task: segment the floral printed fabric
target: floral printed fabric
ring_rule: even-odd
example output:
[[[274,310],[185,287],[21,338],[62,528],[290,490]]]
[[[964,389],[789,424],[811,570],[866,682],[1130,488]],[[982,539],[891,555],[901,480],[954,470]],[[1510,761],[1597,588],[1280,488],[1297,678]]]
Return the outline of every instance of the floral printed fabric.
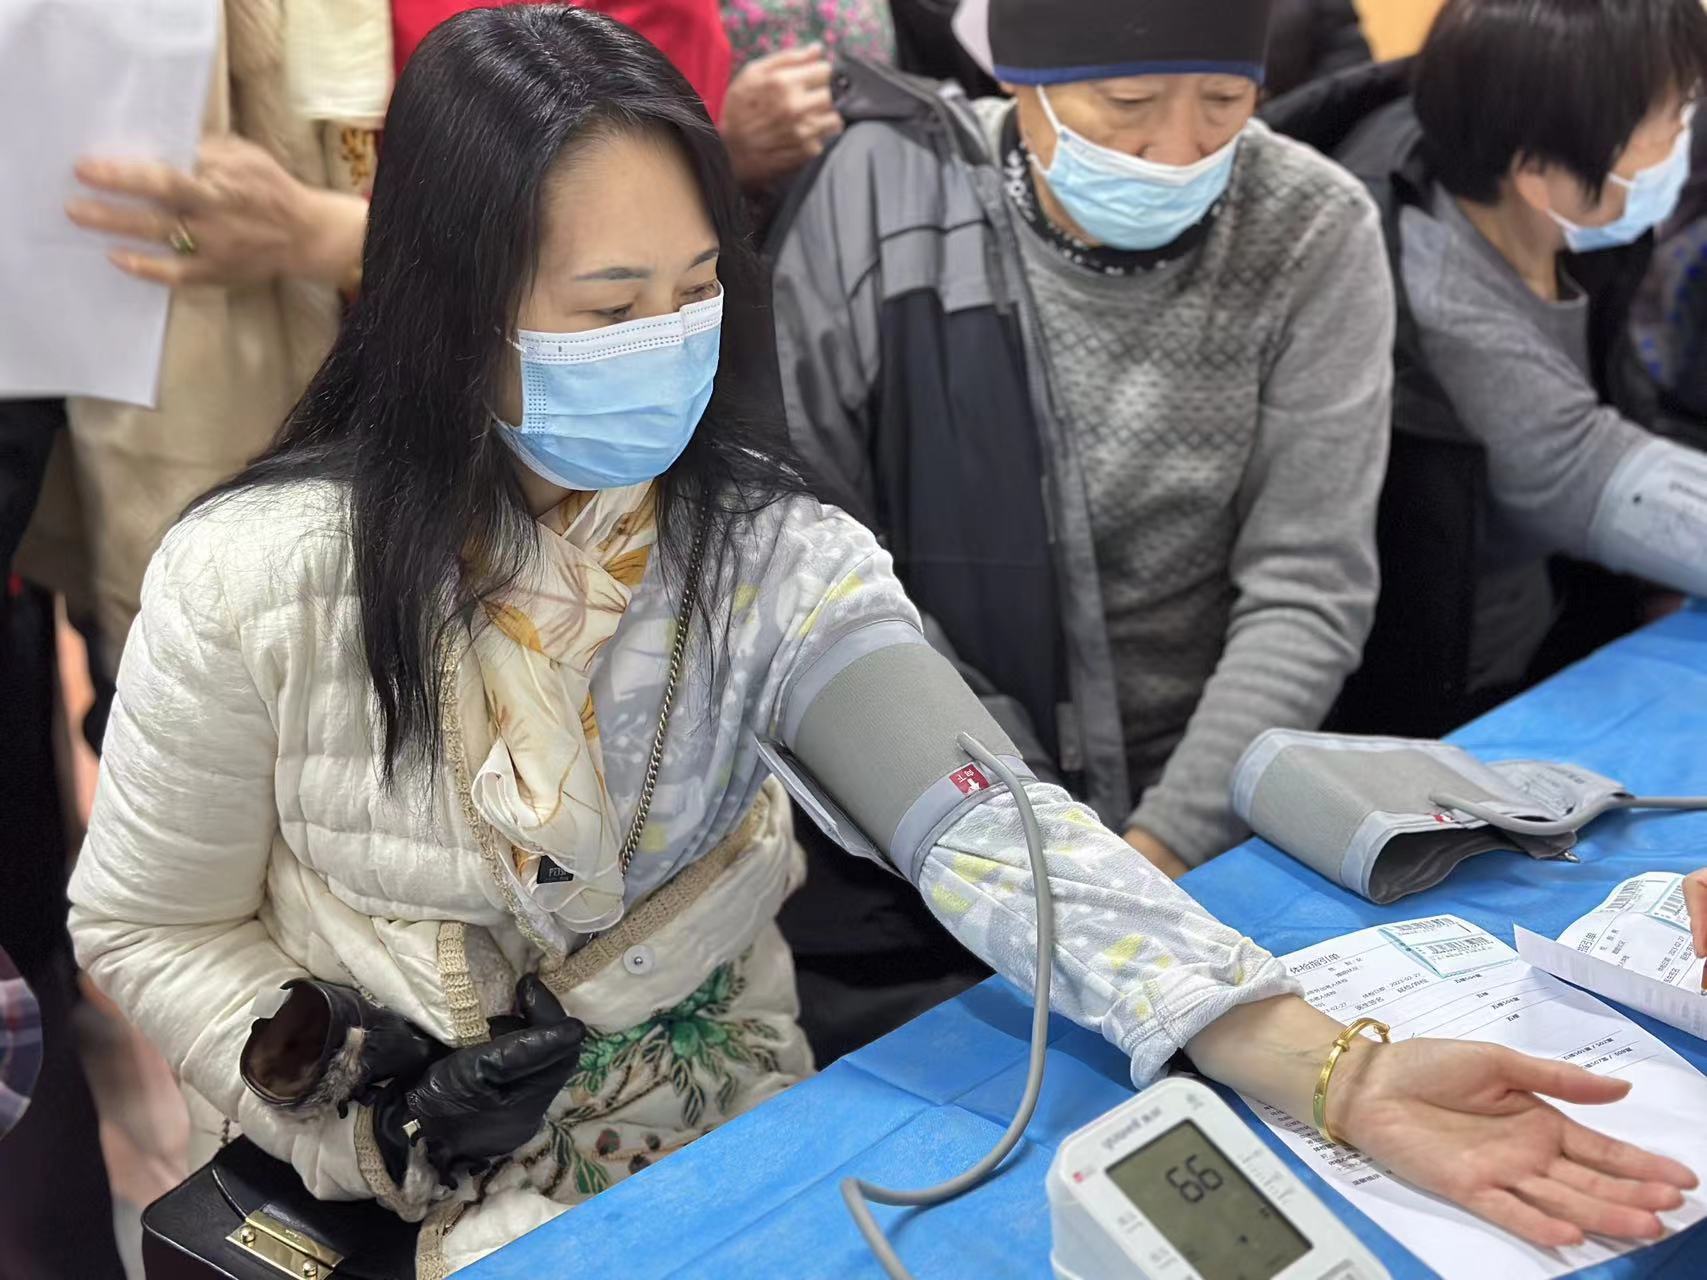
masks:
[[[894,62],[895,40],[887,0],[723,0],[723,14],[737,69],[760,56],[820,41],[830,55],[846,53],[881,63]]]
[[[486,604],[489,625],[478,628],[473,641],[496,741],[472,781],[471,796],[480,813],[514,848],[514,872],[539,904],[581,932],[607,928],[621,918],[624,894],[618,847],[624,830],[608,789],[589,672],[613,635],[645,573],[657,532],[652,487],[648,485],[571,496],[539,520],[539,551],[504,601]]]
[[[812,1058],[794,1017],[799,1009],[787,946],[774,923],[765,923],[749,949],[718,965],[685,997],[618,1031],[590,1028],[577,1071],[553,1103],[539,1134],[509,1160],[462,1186],[429,1217],[418,1274],[443,1275],[469,1265],[522,1233],[638,1172],[809,1075]]]
[[[809,1069],[797,1028],[750,1007],[749,990],[756,976],[753,951],[719,966],[691,996],[634,1027],[614,1033],[588,1035],[576,1075],[551,1108],[544,1130],[544,1142],[520,1158],[537,1190],[562,1203],[575,1203],[640,1170],[805,1075]],[[774,956],[764,955],[758,961],[774,965]]]

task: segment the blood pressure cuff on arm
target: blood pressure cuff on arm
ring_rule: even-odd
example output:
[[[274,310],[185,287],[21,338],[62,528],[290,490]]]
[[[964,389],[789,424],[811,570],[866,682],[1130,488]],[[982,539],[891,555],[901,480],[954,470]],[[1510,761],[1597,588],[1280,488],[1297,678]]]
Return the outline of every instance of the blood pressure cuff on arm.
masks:
[[[954,668],[909,623],[878,622],[847,633],[794,681],[783,699],[778,741],[760,741],[763,754],[787,789],[832,839],[859,854],[879,859],[916,885],[928,850],[965,814],[1000,788],[957,742],[963,732],[981,744],[1023,779],[1033,778],[1016,748]]]
[[[1695,595],[1707,595],[1707,455],[1658,437],[1630,453],[1613,472],[1600,499],[1590,533],[1590,550],[1599,562],[1616,571],[1630,573],[1672,589]]]

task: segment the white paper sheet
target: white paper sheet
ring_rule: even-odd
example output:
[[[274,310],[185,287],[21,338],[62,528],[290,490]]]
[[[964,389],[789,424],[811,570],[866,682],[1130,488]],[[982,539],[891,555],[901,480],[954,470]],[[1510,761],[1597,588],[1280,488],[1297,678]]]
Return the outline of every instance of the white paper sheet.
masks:
[[[1574,922],[1559,936],[1558,943],[1637,974],[1699,993],[1704,962],[1694,956],[1682,873],[1652,872],[1632,877],[1619,884],[1600,905]]]
[[[1704,962],[1694,956],[1680,873],[1644,873],[1620,883],[1599,906],[1570,925],[1555,942],[1521,928],[1517,930],[1518,951],[1528,962],[1562,978],[1696,1035],[1707,1039],[1707,998],[1700,989]]]
[[[1702,1038],[1707,1038],[1707,1001],[1698,988],[1691,990],[1618,966],[1518,927],[1517,936],[1519,954],[1531,965]],[[1700,972],[1701,961],[1694,961],[1694,970]]]
[[[170,295],[163,286],[130,278],[106,260],[113,243],[70,224],[63,209],[67,198],[86,193],[73,177],[73,163],[84,155],[160,159],[184,168],[192,164],[206,100],[219,22],[217,0],[2,0],[0,9],[0,186],[0,398],[77,394],[154,405]]]
[[[1360,931],[1284,957],[1313,1005],[1344,1022],[1369,1015],[1389,1024],[1394,1041],[1426,1036],[1484,1041],[1632,1080],[1630,1096],[1605,1108],[1559,1104],[1562,1111],[1599,1130],[1666,1154],[1707,1175],[1707,1126],[1679,1119],[1707,1115],[1707,1079],[1660,1041],[1593,997],[1532,968],[1504,943],[1456,916],[1439,916]],[[1314,1130],[1258,1102],[1252,1109],[1332,1187],[1434,1270],[1447,1277],[1496,1276],[1501,1280],[1549,1280],[1629,1251],[1632,1246],[1594,1240],[1563,1251],[1536,1249],[1464,1211],[1399,1181],[1356,1152],[1326,1144]],[[1707,1196],[1697,1190],[1665,1221],[1676,1230],[1707,1217]]]

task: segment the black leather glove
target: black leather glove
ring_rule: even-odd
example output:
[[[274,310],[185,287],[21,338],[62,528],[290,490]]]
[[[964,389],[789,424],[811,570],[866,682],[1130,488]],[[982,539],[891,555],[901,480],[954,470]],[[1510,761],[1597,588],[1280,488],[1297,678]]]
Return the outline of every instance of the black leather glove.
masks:
[[[368,1103],[390,1079],[413,1081],[432,1062],[450,1050],[403,1018],[368,1001],[352,988],[302,979],[284,986],[289,997],[274,1016],[255,1021],[240,1060],[240,1073],[247,1087],[269,1104],[305,1116],[335,1108],[343,1116],[350,1102]]]
[[[413,1084],[396,1081],[374,1103],[374,1132],[391,1178],[400,1185],[406,1173],[409,1144],[423,1142],[428,1161],[447,1187],[458,1168],[482,1168],[490,1161],[511,1154],[538,1133],[550,1105],[576,1070],[585,1034],[584,1024],[568,1016],[546,986],[530,974],[517,983],[517,1004],[523,1026],[482,1044],[458,1050],[431,1065]]]

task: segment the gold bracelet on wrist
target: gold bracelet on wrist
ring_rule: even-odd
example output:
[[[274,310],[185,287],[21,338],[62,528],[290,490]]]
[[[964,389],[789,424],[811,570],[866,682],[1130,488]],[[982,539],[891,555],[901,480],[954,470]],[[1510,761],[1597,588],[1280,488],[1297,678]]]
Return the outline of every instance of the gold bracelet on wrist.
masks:
[[[1352,1041],[1367,1029],[1377,1034],[1382,1043],[1390,1043],[1390,1027],[1373,1018],[1360,1018],[1344,1029],[1334,1042],[1322,1066],[1313,1094],[1313,1119],[1315,1127],[1330,1144],[1341,1145],[1341,1141],[1329,1130],[1326,1114],[1328,1088],[1339,1059],[1348,1049]]]

